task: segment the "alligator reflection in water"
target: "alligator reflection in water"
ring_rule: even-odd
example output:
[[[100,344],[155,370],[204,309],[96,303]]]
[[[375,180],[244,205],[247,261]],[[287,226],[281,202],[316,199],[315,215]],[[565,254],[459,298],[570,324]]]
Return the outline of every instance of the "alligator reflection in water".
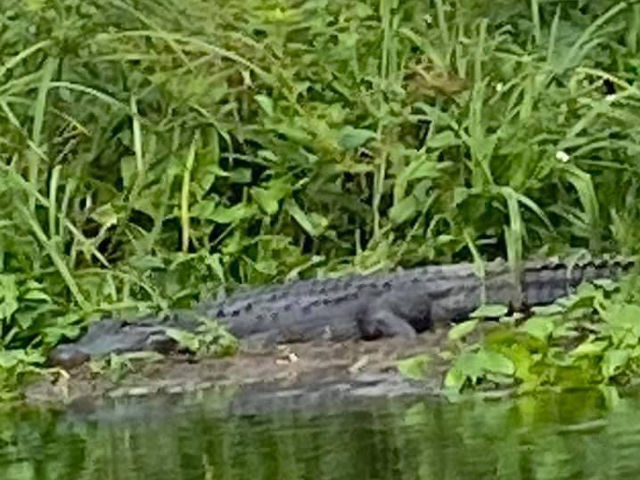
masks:
[[[601,397],[595,393],[579,393],[496,402],[466,402],[454,405],[443,401],[377,401],[348,408],[320,408],[305,412],[287,412],[253,415],[222,415],[211,397],[179,403],[178,396],[163,406],[158,398],[132,400],[90,415],[39,411],[14,412],[0,418],[0,478],[7,480],[56,479],[239,479],[405,479],[503,478],[507,479],[616,478],[637,478],[640,473],[637,451],[640,444],[640,397],[623,399],[610,412],[604,409]]]

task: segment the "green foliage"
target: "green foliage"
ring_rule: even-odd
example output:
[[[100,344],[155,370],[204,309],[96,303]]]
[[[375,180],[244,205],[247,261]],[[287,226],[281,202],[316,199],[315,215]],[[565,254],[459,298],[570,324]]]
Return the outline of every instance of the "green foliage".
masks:
[[[110,379],[113,383],[118,383],[128,375],[136,370],[136,364],[141,362],[147,364],[150,362],[157,361],[164,357],[157,352],[129,352],[121,354],[111,354],[104,358],[92,360],[89,365],[92,373],[95,375],[103,375]]]
[[[614,1],[526,2],[348,0],[159,0],[53,0],[41,1],[5,0],[0,15],[0,239],[1,311],[0,340],[7,349],[35,348],[45,352],[64,337],[74,338],[94,314],[132,313],[187,306],[204,295],[242,283],[256,284],[321,274],[506,254],[516,271],[522,257],[531,252],[554,253],[572,248],[613,249],[630,254],[640,243],[640,212],[636,199],[640,92],[637,86],[640,11],[635,4]]]
[[[10,350],[0,349],[0,400],[13,400],[17,397],[18,393],[17,389],[23,381],[30,377],[40,374],[43,371],[38,367],[45,359],[39,351],[31,349],[14,349]]]
[[[429,355],[417,355],[412,357],[398,361],[397,367],[400,372],[407,377],[416,380],[420,380],[424,378],[427,373],[430,360]]]
[[[167,328],[167,334],[177,342],[180,348],[190,352],[201,357],[207,357],[214,356],[219,357],[235,354],[239,346],[237,339],[216,322],[202,317],[200,326],[193,333],[183,330],[171,328]]]
[[[454,327],[448,337],[454,342],[455,359],[444,380],[444,388],[452,393],[474,390],[486,391],[498,388],[513,388],[520,394],[551,388],[571,389],[609,386],[618,387],[628,385],[640,372],[640,300],[637,276],[628,276],[619,287],[609,283],[597,285],[585,284],[576,293],[549,306],[535,308],[532,316],[522,321],[504,317],[478,340],[461,341],[479,325],[473,320]]]

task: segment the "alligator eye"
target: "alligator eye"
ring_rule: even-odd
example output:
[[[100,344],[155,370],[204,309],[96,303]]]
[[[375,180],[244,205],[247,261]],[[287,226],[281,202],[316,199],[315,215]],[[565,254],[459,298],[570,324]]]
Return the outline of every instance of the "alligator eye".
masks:
[[[283,308],[284,308],[284,311],[290,311],[292,309],[292,305],[290,304],[285,304]]]
[[[391,282],[387,281],[385,281],[382,286],[385,290],[389,290],[391,287]]]
[[[245,312],[250,312],[252,309],[252,305],[253,304],[249,303],[245,306]]]
[[[240,311],[236,309],[237,310],[233,310],[233,312],[231,314],[232,317],[237,317],[240,313]]]
[[[225,317],[226,316],[224,311],[223,309],[219,309],[216,314],[216,317],[221,318]]]
[[[325,305],[327,305],[331,303],[331,299],[327,298],[323,299],[322,303]]]

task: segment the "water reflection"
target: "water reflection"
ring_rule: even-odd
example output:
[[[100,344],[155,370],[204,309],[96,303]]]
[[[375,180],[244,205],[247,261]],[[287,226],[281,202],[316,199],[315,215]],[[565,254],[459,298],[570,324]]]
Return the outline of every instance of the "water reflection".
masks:
[[[414,402],[389,401],[338,410],[331,408],[305,412],[225,417],[214,407],[215,397],[179,404],[177,399],[133,403],[111,410],[85,415],[46,411],[16,411],[0,414],[0,478],[8,480],[109,479],[453,479],[482,478],[531,479],[596,478],[635,478],[640,476],[640,397],[625,398],[610,411],[596,392],[490,402],[473,401],[457,404],[434,400]]]

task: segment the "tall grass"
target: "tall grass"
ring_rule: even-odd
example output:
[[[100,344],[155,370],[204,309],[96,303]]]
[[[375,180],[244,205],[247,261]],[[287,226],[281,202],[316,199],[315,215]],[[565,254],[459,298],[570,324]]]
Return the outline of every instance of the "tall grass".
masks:
[[[248,0],[240,2],[202,0],[6,1],[0,20],[0,279],[0,316],[5,347],[50,346],[70,335],[94,312],[134,311],[185,304],[235,282],[260,283],[293,277],[504,255],[517,267],[523,256],[580,250],[634,252],[639,239],[637,191],[640,92],[636,83],[640,11],[636,4],[613,1],[540,1]]]

